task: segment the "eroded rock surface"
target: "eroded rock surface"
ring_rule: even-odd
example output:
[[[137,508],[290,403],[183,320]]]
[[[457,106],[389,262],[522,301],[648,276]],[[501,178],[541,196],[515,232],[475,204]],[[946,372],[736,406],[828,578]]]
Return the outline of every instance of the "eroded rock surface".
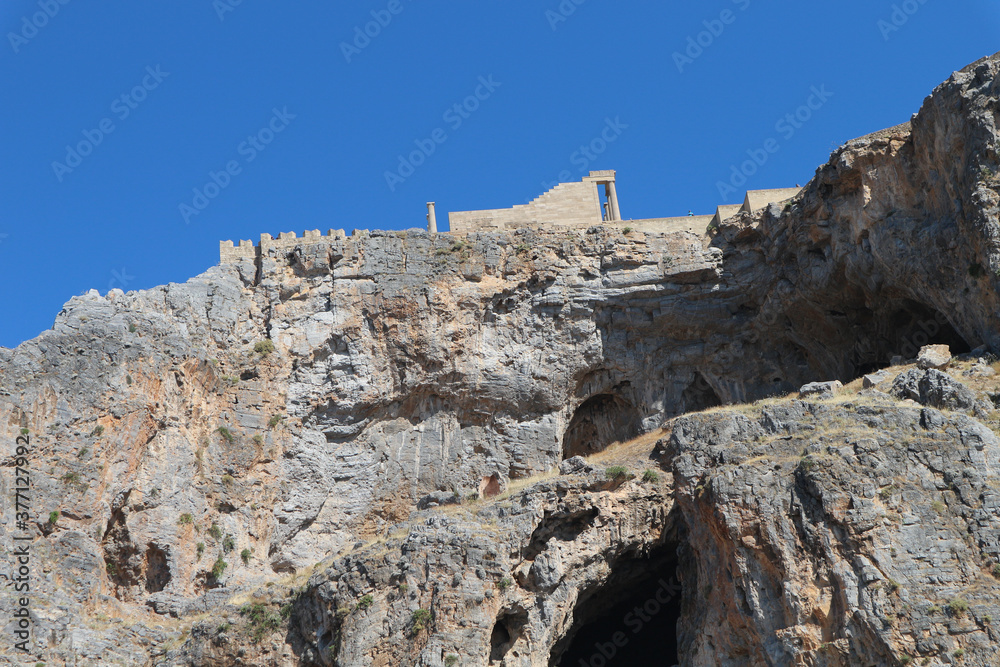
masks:
[[[977,623],[964,640],[916,617],[879,631],[862,585],[814,578],[816,610],[831,587],[842,592],[823,617],[765,587],[787,575],[795,586],[814,570],[827,577],[848,567],[794,529],[845,541],[857,577],[859,558],[876,558],[842,522],[863,520],[824,506],[807,532],[783,504],[801,489],[846,494],[857,486],[882,489],[880,469],[855,450],[856,483],[828,451],[836,477],[804,483],[805,473],[744,471],[765,497],[693,493],[691,474],[713,479],[730,456],[705,447],[766,439],[775,452],[790,442],[819,446],[797,430],[773,439],[777,422],[825,426],[815,415],[718,420],[674,429],[670,470],[681,475],[676,492],[633,480],[601,490],[603,466],[570,468],[573,478],[518,498],[508,516],[494,503],[450,515],[441,500],[498,494],[512,483],[657,428],[671,417],[721,404],[751,402],[821,380],[849,381],[936,342],[959,354],[982,345],[1000,354],[998,109],[1000,62],[992,58],[957,73],[931,95],[910,125],[846,144],[791,204],[727,222],[708,240],[689,233],[658,235],[603,229],[468,235],[372,232],[329,243],[304,240],[293,250],[211,270],[185,283],[141,292],[75,297],[61,311],[52,330],[12,350],[0,349],[0,439],[8,467],[15,461],[15,437],[27,430],[33,498],[31,525],[3,524],[0,545],[10,552],[16,534],[33,539],[35,653],[50,664],[332,664],[331,646],[340,665],[445,664],[449,654],[510,665],[545,665],[569,645],[576,605],[615,576],[634,585],[641,572],[621,560],[626,552],[667,564],[685,549],[685,587],[702,574],[702,561],[750,567],[742,532],[736,544],[734,513],[769,521],[771,553],[755,556],[764,570],[734,570],[761,604],[740,621],[733,584],[683,603],[680,664],[710,664],[742,646],[761,664],[788,664],[819,639],[830,655],[870,659],[911,649],[925,656],[952,644],[974,656],[990,624]],[[950,459],[922,464],[888,444],[886,471],[914,469],[908,503],[926,501],[925,476],[952,466],[989,464],[990,441],[980,461],[966,451],[976,423],[945,415],[941,427]],[[967,396],[944,378],[921,376],[915,396],[943,395],[941,406],[989,418],[988,396]],[[306,587],[278,620],[225,606],[232,596],[273,588],[273,614],[291,584]],[[261,642],[201,623],[185,648],[177,648],[198,613],[259,625]],[[580,533],[528,547],[546,512],[567,516]],[[991,552],[985,545],[958,570],[941,554],[942,582],[966,581]],[[897,407],[887,432],[910,429],[941,412]],[[728,643],[705,642],[713,622],[746,633]],[[710,536],[685,523],[710,513],[719,531]],[[362,622],[339,607],[371,594]],[[992,530],[986,509],[974,528],[961,512],[968,534]],[[383,537],[391,565],[363,545]],[[401,562],[412,590],[394,598]],[[17,598],[4,588],[0,610],[9,619]],[[485,597],[498,575],[517,584]],[[1,493],[13,498],[14,475],[3,475]],[[413,619],[414,605],[428,605],[433,619]],[[481,591],[488,604],[459,609]],[[411,515],[424,497],[431,516]],[[919,583],[918,601],[935,599]],[[979,470],[987,490],[992,469]],[[864,516],[882,517],[863,502]]]

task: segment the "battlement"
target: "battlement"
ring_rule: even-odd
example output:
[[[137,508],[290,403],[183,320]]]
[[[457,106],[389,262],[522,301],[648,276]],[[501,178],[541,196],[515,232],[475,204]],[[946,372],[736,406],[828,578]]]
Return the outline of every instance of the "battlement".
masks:
[[[714,214],[631,220],[622,220],[615,186],[616,172],[612,170],[592,172],[580,181],[558,184],[529,203],[504,209],[456,212],[449,213],[451,233],[461,235],[477,232],[501,232],[524,228],[545,229],[585,229],[600,225],[624,228],[650,233],[668,233],[688,231],[703,235],[710,228],[740,213],[753,213],[773,203],[781,203],[796,196],[802,188],[794,188],[747,191],[743,204],[719,205]],[[233,264],[248,261],[256,263],[273,250],[291,249],[302,244],[329,243],[349,237],[344,230],[330,230],[324,235],[318,230],[306,230],[300,238],[295,232],[280,233],[276,239],[271,234],[261,234],[258,245],[249,240],[220,242],[220,264]],[[433,203],[428,203],[428,227],[436,234]],[[353,230],[350,236],[367,236],[369,230]],[[601,202],[600,187],[604,188],[605,202]]]
[[[252,240],[240,240],[238,245],[228,240],[220,241],[220,264],[227,264],[237,263],[246,260],[255,261],[273,249],[290,249],[305,243],[327,243],[348,237],[344,230],[330,230],[324,235],[318,230],[306,230],[300,238],[295,232],[284,232],[279,234],[277,238],[267,233],[261,234],[259,244],[255,246]],[[368,230],[353,230],[352,236],[362,235],[368,235]]]

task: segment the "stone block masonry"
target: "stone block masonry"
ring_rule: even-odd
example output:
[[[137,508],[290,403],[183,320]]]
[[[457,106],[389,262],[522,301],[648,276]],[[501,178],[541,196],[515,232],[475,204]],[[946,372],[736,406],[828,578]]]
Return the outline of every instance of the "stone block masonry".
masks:
[[[506,209],[454,212],[449,213],[451,234],[464,235],[480,232],[503,232],[521,229],[586,229],[601,225],[657,234],[684,232],[705,234],[710,227],[719,225],[723,221],[741,213],[753,213],[772,203],[784,202],[796,196],[802,188],[747,191],[743,205],[720,205],[714,214],[631,220],[622,220],[615,185],[616,172],[612,170],[592,172],[580,182],[559,184],[529,203]],[[220,242],[220,264],[256,263],[273,250],[290,250],[302,244],[327,243],[348,237],[344,230],[330,230],[324,235],[318,230],[309,230],[299,237],[293,232],[282,233],[276,238],[263,233],[257,246],[250,240]],[[430,232],[437,233],[436,216],[433,203],[428,203],[428,227]],[[599,189],[603,185],[607,201],[602,205]],[[351,235],[368,234],[367,230],[355,230]]]

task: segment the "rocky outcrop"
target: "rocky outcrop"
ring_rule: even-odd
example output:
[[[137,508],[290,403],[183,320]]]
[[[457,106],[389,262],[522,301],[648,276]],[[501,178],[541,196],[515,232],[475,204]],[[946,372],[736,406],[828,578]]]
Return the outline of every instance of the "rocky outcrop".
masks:
[[[998,103],[1000,62],[993,58],[954,75],[929,97],[910,125],[844,145],[791,204],[727,222],[708,240],[689,233],[659,235],[603,229],[482,234],[459,238],[422,232],[375,232],[269,251],[255,261],[215,268],[187,282],[142,292],[85,295],[69,301],[51,331],[12,350],[0,349],[0,433],[7,462],[16,462],[16,437],[27,431],[33,500],[31,525],[5,524],[0,541],[9,552],[16,536],[31,538],[37,565],[32,599],[35,649],[39,659],[87,664],[331,664],[331,645],[340,664],[445,664],[450,650],[478,661],[497,650],[506,664],[545,664],[567,648],[581,621],[622,600],[593,596],[615,580],[626,590],[648,571],[626,564],[647,556],[666,564],[728,533],[683,538],[688,518],[705,513],[680,479],[674,510],[671,490],[618,479],[609,489],[601,465],[519,498],[517,513],[487,498],[577,455],[588,455],[657,428],[670,417],[727,403],[748,403],[820,380],[847,382],[933,342],[959,353],[981,344],[998,353]],[[738,622],[724,595],[699,617],[694,598],[684,597],[680,660],[709,662],[703,629],[727,619],[749,633],[738,645],[778,663],[796,642],[762,621]],[[235,614],[223,601],[297,580],[324,562],[282,617],[278,591],[231,622],[261,636],[278,627],[291,629],[268,650],[200,624],[184,652],[172,644],[198,613]],[[803,637],[867,637],[835,650],[864,659],[908,645],[899,637],[887,644],[870,622],[847,620],[862,604],[848,595],[816,631],[790,606],[779,621]],[[915,399],[953,409],[968,397],[931,378],[916,380]],[[379,558],[399,553],[400,562],[434,553],[397,600],[399,573]],[[741,443],[764,427],[750,419],[704,426]],[[477,612],[458,609],[501,574],[513,582]],[[667,469],[688,475],[686,454],[679,440]],[[340,613],[370,595],[374,616]],[[0,612],[9,615],[18,601],[10,589],[0,594]],[[547,511],[574,528],[540,529]],[[705,574],[686,556],[685,585]],[[482,494],[482,508],[442,503]],[[0,492],[13,497],[14,476],[7,475]],[[806,558],[793,540],[781,554]],[[365,544],[405,530],[373,550]],[[972,413],[989,418],[980,395]],[[720,465],[699,457],[707,476]],[[780,571],[804,577],[795,563]],[[494,520],[503,532],[481,532]]]

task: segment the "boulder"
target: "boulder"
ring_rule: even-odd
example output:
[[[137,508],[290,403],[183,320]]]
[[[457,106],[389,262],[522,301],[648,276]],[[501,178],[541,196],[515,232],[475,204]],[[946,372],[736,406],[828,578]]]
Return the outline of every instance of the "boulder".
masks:
[[[876,373],[865,375],[863,378],[863,389],[869,389],[874,388],[887,380],[889,376],[887,372],[883,371],[880,371]]]
[[[942,370],[948,367],[951,361],[952,355],[949,345],[929,345],[921,348],[917,360],[917,366],[921,369],[933,369]]]
[[[981,407],[974,393],[964,384],[947,374],[934,369],[923,370],[911,369],[899,375],[892,384],[890,394],[901,400],[910,399],[920,404],[940,409],[964,411]]]
[[[842,382],[836,381],[816,382],[807,384],[802,386],[799,391],[801,397],[811,397],[823,399],[828,398],[832,398],[837,390],[843,387]]]
[[[456,504],[460,504],[461,500],[460,496],[454,492],[444,491],[436,491],[421,498],[417,504],[417,509],[427,509],[441,505]]]
[[[595,468],[588,463],[582,456],[574,456],[560,463],[558,467],[561,475],[566,475],[584,472],[592,472]]]

